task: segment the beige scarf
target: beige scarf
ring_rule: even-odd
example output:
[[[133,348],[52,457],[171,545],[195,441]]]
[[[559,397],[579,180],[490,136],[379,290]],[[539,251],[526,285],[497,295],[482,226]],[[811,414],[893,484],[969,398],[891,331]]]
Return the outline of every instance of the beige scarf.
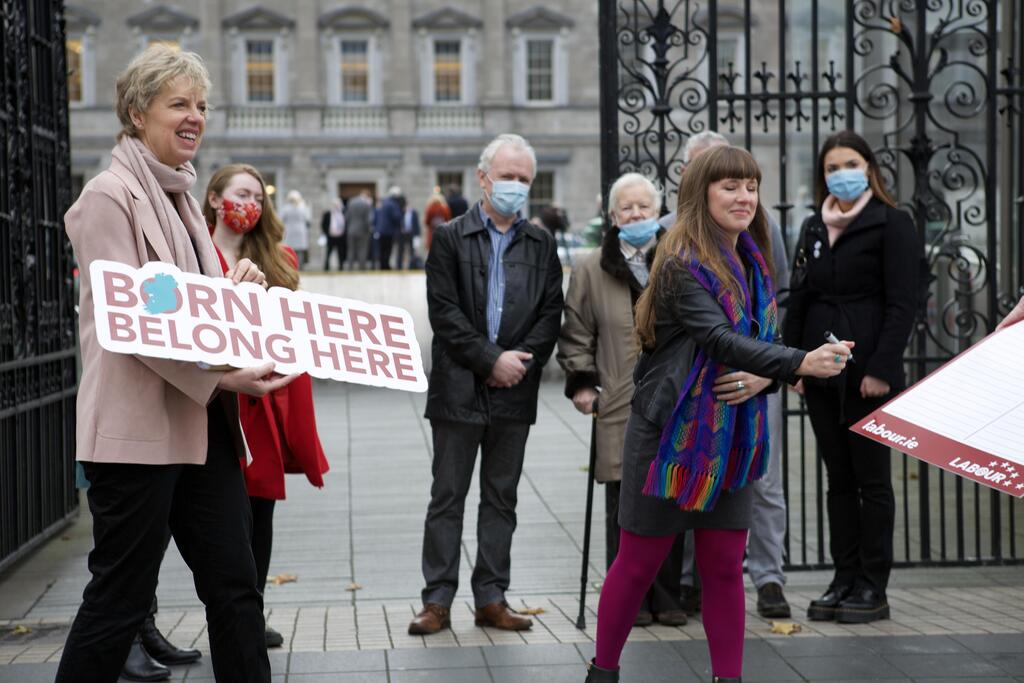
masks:
[[[849,211],[843,212],[839,206],[838,199],[830,193],[824,201],[821,210],[821,217],[827,228],[830,247],[835,242],[849,224],[856,219],[873,196],[872,190],[868,189],[856,201]]]
[[[213,252],[211,239],[199,205],[189,192],[196,182],[196,172],[190,161],[174,169],[160,162],[149,148],[137,138],[124,136],[113,150],[112,156],[128,167],[142,186],[157,215],[160,229],[171,253],[175,265],[187,272],[200,273],[208,269]],[[200,268],[200,259],[207,264],[207,268]],[[210,274],[221,275],[218,270]]]

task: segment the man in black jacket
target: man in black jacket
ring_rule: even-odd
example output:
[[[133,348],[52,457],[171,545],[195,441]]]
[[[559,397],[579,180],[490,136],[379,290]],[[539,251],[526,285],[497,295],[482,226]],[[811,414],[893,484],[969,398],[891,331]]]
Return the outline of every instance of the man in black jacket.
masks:
[[[432,366],[425,416],[431,421],[433,440],[433,484],[425,524],[422,565],[426,586],[422,593],[424,608],[409,625],[410,634],[431,634],[450,626],[449,610],[457,592],[465,499],[470,485],[477,453],[481,451],[477,557],[471,581],[478,625],[511,630],[529,629],[533,622],[509,609],[504,596],[510,581],[510,546],[516,523],[517,490],[529,428],[535,420],[541,370],[551,354],[558,335],[563,303],[561,266],[552,235],[528,223],[520,215],[536,170],[535,152],[521,136],[507,134],[496,137],[482,153],[476,174],[485,198],[463,215],[436,230],[426,266],[428,306],[433,333]]]

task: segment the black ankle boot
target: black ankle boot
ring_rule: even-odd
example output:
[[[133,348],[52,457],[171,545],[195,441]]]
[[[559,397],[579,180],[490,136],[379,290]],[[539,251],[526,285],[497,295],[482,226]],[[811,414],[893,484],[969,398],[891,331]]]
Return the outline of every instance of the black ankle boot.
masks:
[[[121,677],[131,681],[142,681],[147,682],[168,680],[171,676],[171,670],[151,657],[143,647],[140,637],[136,635],[126,660],[122,668]]]
[[[585,683],[618,683],[619,679],[619,669],[611,670],[603,669],[597,666],[594,659],[588,665],[588,674]]]
[[[172,666],[190,664],[197,661],[201,658],[201,651],[194,649],[182,649],[175,646],[168,641],[158,629],[155,624],[154,617],[149,615],[140,630],[141,642],[147,653],[163,665]]]

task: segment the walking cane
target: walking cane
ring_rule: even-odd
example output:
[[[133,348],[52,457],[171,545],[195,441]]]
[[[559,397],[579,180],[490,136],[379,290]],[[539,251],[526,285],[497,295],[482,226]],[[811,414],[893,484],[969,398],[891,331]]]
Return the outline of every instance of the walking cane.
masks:
[[[583,556],[581,574],[580,608],[576,624],[577,629],[582,630],[586,629],[585,610],[591,531],[591,524],[596,462],[596,431],[598,412],[598,401],[595,400],[592,407],[592,422],[589,463],[587,478],[587,496],[585,518],[583,549]]]

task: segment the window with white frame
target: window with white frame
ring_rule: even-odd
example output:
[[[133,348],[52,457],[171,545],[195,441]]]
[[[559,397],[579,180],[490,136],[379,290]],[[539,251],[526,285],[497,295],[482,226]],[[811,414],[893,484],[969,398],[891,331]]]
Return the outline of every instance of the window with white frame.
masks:
[[[367,104],[370,100],[370,44],[367,38],[341,38],[339,40],[340,102],[347,104]]]
[[[556,199],[555,190],[555,175],[554,171],[538,171],[535,176],[530,188],[528,208],[530,217],[539,216],[541,210],[554,204]]]
[[[245,42],[245,102],[255,104],[266,104],[275,102],[275,44],[273,38],[247,38]]]
[[[526,53],[526,100],[530,102],[551,102],[554,98],[554,78],[555,42],[553,38],[530,38],[525,41]]]
[[[432,51],[433,99],[434,103],[460,103],[463,99],[462,68],[463,63],[462,46],[462,41],[458,39],[439,39],[433,41]]]
[[[563,35],[556,33],[546,32],[544,33],[519,33],[515,45],[515,78],[514,97],[517,104],[538,106],[564,104],[566,100],[567,75],[565,72],[569,61],[564,53]]]
[[[724,94],[729,92],[740,93],[745,92],[745,41],[742,33],[725,30],[720,30],[716,38],[717,42],[717,57],[716,61],[719,80],[719,92]]]

